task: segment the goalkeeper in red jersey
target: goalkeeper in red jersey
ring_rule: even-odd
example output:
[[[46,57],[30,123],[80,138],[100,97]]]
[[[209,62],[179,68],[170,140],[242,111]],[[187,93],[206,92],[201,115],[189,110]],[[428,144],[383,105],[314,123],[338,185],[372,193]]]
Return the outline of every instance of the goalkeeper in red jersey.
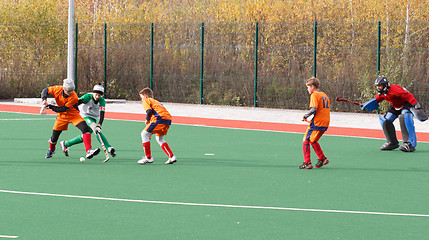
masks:
[[[145,88],[139,92],[139,94],[143,103],[143,106],[146,113],[146,127],[141,133],[142,140],[142,144],[144,149],[145,155],[142,159],[137,162],[140,164],[153,163],[154,160],[151,153],[150,141],[152,134],[156,134],[156,140],[168,157],[168,159],[164,164],[172,164],[177,161],[176,156],[174,155],[166,141],[164,140],[164,136],[166,135],[171,124],[172,118],[170,114],[162,104],[158,101],[153,98],[153,91],[149,88]]]
[[[414,152],[417,144],[417,139],[414,126],[413,115],[420,121],[426,121],[428,117],[415,97],[406,89],[398,85],[390,84],[385,76],[380,76],[375,81],[375,85],[378,93],[375,98],[367,102],[362,106],[362,110],[367,110],[372,111],[378,109],[379,105],[379,102],[385,100],[390,103],[386,113],[383,118],[380,114],[379,119],[386,139],[386,143],[380,147],[380,150],[393,150],[399,147],[400,150],[404,152]],[[400,147],[396,136],[396,132],[393,123],[396,118],[399,118],[400,125],[403,141],[403,143]]]
[[[303,139],[303,149],[304,163],[298,168],[303,169],[312,169],[313,167],[310,156],[310,144],[313,149],[318,157],[318,161],[314,168],[319,168],[329,163],[329,162],[321,148],[318,142],[319,140],[328,128],[330,121],[330,101],[327,95],[323,92],[319,90],[320,82],[317,78],[313,77],[306,81],[307,90],[310,95],[310,103],[309,107],[310,109],[303,117],[303,121],[309,121],[307,120],[310,116],[314,115],[308,126]]]

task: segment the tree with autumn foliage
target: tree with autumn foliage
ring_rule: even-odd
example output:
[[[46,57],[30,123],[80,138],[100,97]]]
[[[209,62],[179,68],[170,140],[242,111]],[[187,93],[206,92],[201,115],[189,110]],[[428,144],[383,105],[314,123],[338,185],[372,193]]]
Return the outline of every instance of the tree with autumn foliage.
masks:
[[[429,41],[429,2],[425,0],[306,0],[285,1],[269,0],[233,0],[229,1],[213,0],[194,1],[186,0],[153,1],[135,0],[75,0],[75,14],[78,25],[78,79],[82,90],[103,79],[104,62],[103,47],[105,23],[107,27],[107,48],[108,91],[113,97],[134,98],[132,91],[136,86],[147,85],[149,73],[149,61],[150,23],[155,25],[155,87],[160,88],[161,96],[168,101],[198,102],[200,59],[201,23],[205,23],[205,102],[217,104],[252,105],[253,91],[255,23],[259,22],[259,98],[260,106],[300,108],[299,97],[302,93],[302,80],[312,75],[313,47],[313,23],[318,21],[318,49],[317,56],[318,76],[324,83],[328,93],[363,100],[373,93],[372,81],[376,76],[377,21],[382,23],[382,67],[381,72],[398,83],[421,93],[429,89],[428,65],[429,59],[427,52]],[[39,87],[54,83],[63,77],[66,70],[66,57],[68,0],[0,0],[0,41],[3,46],[0,50],[1,98],[36,95]],[[167,89],[169,85],[180,86],[181,93],[176,88]],[[429,98],[419,97],[423,101],[429,102]],[[341,110],[349,110],[344,106],[337,106]]]

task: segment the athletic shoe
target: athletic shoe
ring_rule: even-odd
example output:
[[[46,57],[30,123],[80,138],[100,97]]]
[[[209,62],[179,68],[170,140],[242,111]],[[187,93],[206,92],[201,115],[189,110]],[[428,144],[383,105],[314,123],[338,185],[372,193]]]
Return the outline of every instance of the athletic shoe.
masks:
[[[407,142],[404,142],[403,145],[400,146],[399,149],[404,152],[411,152],[415,151],[415,147],[412,146],[411,143]]]
[[[153,163],[154,161],[153,157],[152,157],[149,159],[145,156],[140,160],[137,162],[140,164]]]
[[[176,162],[177,160],[175,154],[174,156],[168,159],[165,163],[166,164],[172,164]]]
[[[91,159],[92,157],[97,155],[100,151],[100,149],[99,148],[93,149],[90,148],[86,153],[86,157],[87,159]]]
[[[52,156],[55,152],[55,150],[53,150],[49,149],[45,157],[46,158],[51,158]]]
[[[69,155],[69,148],[65,146],[65,141],[61,141],[60,143],[62,150],[64,154],[64,155],[68,157]]]
[[[108,151],[112,157],[115,157],[116,156],[115,149],[113,147],[109,147],[108,150]]]
[[[329,161],[325,156],[325,158],[321,160],[319,159],[318,163],[315,165],[315,168],[319,168],[329,163]]]
[[[300,167],[299,165],[299,169],[312,169],[313,167],[311,162],[307,164],[304,162]]]
[[[399,147],[399,143],[386,142],[385,144],[380,147],[380,150],[393,150]]]

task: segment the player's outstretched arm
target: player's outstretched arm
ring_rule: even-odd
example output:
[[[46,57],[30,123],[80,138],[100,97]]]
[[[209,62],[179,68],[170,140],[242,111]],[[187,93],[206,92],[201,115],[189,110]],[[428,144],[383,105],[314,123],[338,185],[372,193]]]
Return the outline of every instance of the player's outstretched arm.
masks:
[[[49,104],[45,107],[48,109],[54,110],[53,111],[58,113],[62,112],[66,112],[69,108],[65,106],[59,107]]]

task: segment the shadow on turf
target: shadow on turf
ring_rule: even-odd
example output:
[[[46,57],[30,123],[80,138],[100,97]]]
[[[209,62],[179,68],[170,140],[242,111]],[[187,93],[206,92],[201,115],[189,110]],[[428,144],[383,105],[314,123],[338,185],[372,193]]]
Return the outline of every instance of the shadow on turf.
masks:
[[[299,161],[293,164],[286,164],[289,160],[285,158],[285,164],[268,164],[266,162],[246,160],[246,161],[234,159],[203,158],[179,158],[179,161],[175,165],[206,165],[221,166],[253,168],[289,168],[296,169],[300,171],[307,171],[305,170],[299,170],[298,167],[301,162]],[[104,164],[115,163],[115,165],[120,164],[134,164],[137,166],[142,166],[137,164],[139,157],[133,158],[120,158],[122,157],[111,158],[109,162],[103,163],[103,158],[86,159],[85,163],[81,163],[79,160],[79,156],[71,156],[67,158],[60,156],[59,158],[45,159],[42,153],[41,157],[31,161],[25,160],[18,160],[10,161],[12,160],[0,161],[0,165],[11,165],[22,164],[34,166],[47,165],[81,164]],[[319,169],[313,169],[309,171],[319,171],[323,169],[333,171],[353,171],[398,172],[429,172],[429,168],[428,170],[413,168],[411,163],[409,169],[392,169],[351,167],[344,168],[336,166],[331,162],[330,164]],[[148,166],[161,164],[164,165],[163,159],[157,159],[154,164],[148,164]],[[427,154],[428,151],[420,150],[419,153],[423,154]],[[404,154],[410,154],[409,152]]]
[[[247,160],[244,162],[240,160],[226,159],[220,159],[212,158],[208,159],[194,158],[187,158],[180,162],[183,164],[191,165],[195,164],[202,165],[218,165],[234,167],[247,167],[256,168],[254,167],[263,168],[289,168],[296,169],[300,171],[318,171],[322,170],[339,171],[337,170],[344,171],[373,171],[378,172],[382,171],[387,172],[429,172],[429,169],[426,170],[422,169],[412,168],[410,163],[410,169],[392,169],[370,168],[349,168],[337,167],[331,163],[319,169],[303,170],[297,169],[301,162],[297,162],[297,163],[293,165],[289,164],[280,164],[282,165],[277,164],[273,165],[274,164],[252,164]]]

